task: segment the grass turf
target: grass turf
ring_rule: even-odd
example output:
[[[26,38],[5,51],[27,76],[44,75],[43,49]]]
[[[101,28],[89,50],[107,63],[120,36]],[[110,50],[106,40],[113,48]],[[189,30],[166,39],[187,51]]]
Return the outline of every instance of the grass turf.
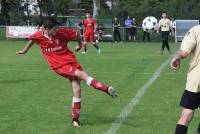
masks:
[[[166,53],[163,55],[159,55],[160,43],[123,43],[119,44],[103,43],[101,47],[103,52],[100,56],[96,53],[94,48],[89,47],[89,51],[86,55],[79,53],[75,54],[78,60],[89,74],[105,83],[110,84],[118,89],[120,97],[114,100],[105,94],[88,87],[82,82],[82,106],[80,119],[82,127],[78,129],[71,127],[71,105],[72,93],[70,84],[66,79],[56,75],[53,71],[50,71],[37,46],[34,46],[27,55],[21,56],[16,56],[15,52],[23,47],[26,42],[22,41],[0,41],[0,100],[0,134],[89,134],[103,134],[111,127],[112,123],[121,111],[143,85],[152,75],[161,64],[171,56]],[[129,115],[127,119],[122,125],[117,132],[119,134],[128,134],[132,133],[143,134],[166,134],[173,133],[181,109],[178,104],[185,85],[187,66],[187,60],[182,63],[182,69],[176,73],[172,72],[167,66],[159,78],[149,89],[145,94],[140,102]],[[190,134],[193,132],[198,123],[199,113],[190,126]],[[171,43],[173,53],[176,52],[179,46],[176,44]],[[71,43],[69,47],[73,48],[75,44]]]

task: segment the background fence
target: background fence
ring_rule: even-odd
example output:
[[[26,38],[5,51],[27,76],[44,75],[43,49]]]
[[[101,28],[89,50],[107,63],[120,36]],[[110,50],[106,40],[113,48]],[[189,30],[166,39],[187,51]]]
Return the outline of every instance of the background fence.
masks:
[[[5,41],[7,40],[6,35],[6,28],[5,26],[1,26],[0,29],[0,41]],[[136,41],[139,42],[143,41],[143,33],[144,33],[142,28],[137,28]],[[151,33],[150,35],[152,43],[153,42],[157,42],[161,40],[161,35],[157,33]],[[108,40],[107,38],[105,41],[112,41],[113,39],[113,28],[104,28],[104,31],[105,35],[109,35],[112,37]],[[121,37],[123,41],[125,41],[126,35],[126,29],[123,27],[121,27],[120,30]],[[170,36],[170,41],[174,41],[174,37]],[[26,40],[24,39],[11,39],[14,40]],[[79,28],[73,27],[77,29]],[[146,40],[147,42],[147,37]]]

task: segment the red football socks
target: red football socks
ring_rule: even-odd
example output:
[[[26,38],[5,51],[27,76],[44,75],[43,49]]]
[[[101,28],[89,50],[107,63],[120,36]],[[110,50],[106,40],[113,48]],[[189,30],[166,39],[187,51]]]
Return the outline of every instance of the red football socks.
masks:
[[[93,77],[89,77],[86,82],[87,84],[87,85],[91,86],[96,89],[104,92],[107,92],[109,87],[107,85],[103,84],[97,80],[92,78]]]
[[[72,107],[72,115],[74,120],[78,120],[79,118],[80,111],[81,105],[81,100],[82,99],[73,97],[73,101],[72,104],[73,102]]]

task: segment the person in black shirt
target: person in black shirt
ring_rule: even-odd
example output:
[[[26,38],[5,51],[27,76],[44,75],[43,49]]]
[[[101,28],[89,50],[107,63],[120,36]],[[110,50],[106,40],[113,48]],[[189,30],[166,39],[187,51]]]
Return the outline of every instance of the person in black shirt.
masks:
[[[98,24],[96,31],[97,33],[97,39],[99,42],[103,41],[104,28],[102,24]]]
[[[133,19],[132,26],[130,29],[130,39],[128,40],[132,40],[136,41],[137,28],[136,24],[137,25],[135,17],[134,18],[133,16],[132,21]]]
[[[80,21],[78,24],[78,28],[80,31],[82,39],[83,41],[83,34],[84,30],[83,21],[81,18]]]
[[[117,37],[118,37],[118,41],[121,41],[121,37],[119,28],[120,26],[120,24],[117,18],[117,17],[114,18],[113,27],[113,33],[114,39],[113,37],[115,43],[117,41]]]

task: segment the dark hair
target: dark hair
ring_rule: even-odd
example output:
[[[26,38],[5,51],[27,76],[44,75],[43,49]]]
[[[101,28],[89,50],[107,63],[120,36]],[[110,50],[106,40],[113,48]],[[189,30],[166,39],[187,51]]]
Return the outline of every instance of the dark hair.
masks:
[[[44,26],[44,28],[47,29],[52,29],[54,27],[59,25],[59,24],[55,19],[49,18],[45,21]]]
[[[43,22],[38,22],[37,21],[36,26],[43,26]]]
[[[89,11],[84,12],[87,14],[90,14],[91,16],[91,12]]]

